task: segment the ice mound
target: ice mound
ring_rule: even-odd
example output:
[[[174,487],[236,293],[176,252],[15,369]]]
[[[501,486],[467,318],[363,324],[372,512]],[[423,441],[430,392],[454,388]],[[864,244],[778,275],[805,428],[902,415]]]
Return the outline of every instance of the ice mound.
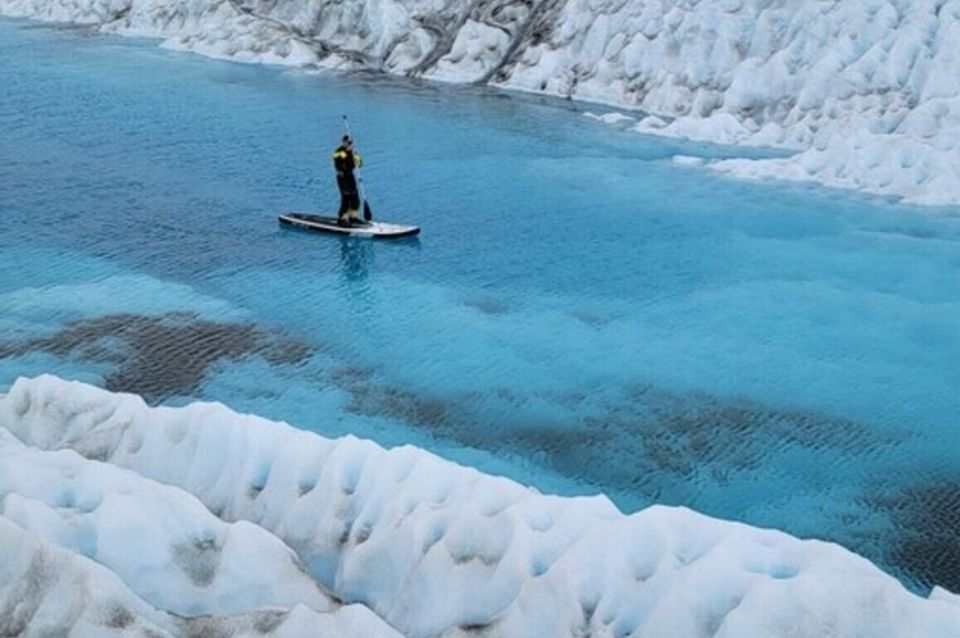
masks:
[[[649,113],[634,127],[643,132],[715,142],[779,147],[801,151],[793,158],[736,160],[720,163],[716,168],[738,176],[807,180],[930,204],[960,204],[960,48],[960,0],[851,0],[843,2],[773,2],[769,0],[522,0],[364,0],[345,4],[320,0],[74,0],[4,0],[0,14],[93,25],[104,31],[164,38],[165,46],[244,61],[343,68],[367,68],[457,82],[477,82],[614,104]]]
[[[0,632],[4,635],[47,635],[72,629],[76,635],[143,635],[148,628],[162,635],[195,635],[202,630],[225,636],[260,635],[280,636],[317,635],[394,638],[397,634],[362,605],[343,607],[301,569],[293,552],[274,536],[249,522],[224,523],[183,490],[149,481],[132,472],[84,458],[69,450],[48,452],[26,447],[5,430],[0,428],[0,584]]]
[[[127,470],[85,459],[72,451],[43,452],[23,445],[0,428],[0,493],[6,496],[0,504],[0,515],[28,532],[100,563],[121,577],[141,598],[158,608],[185,615],[241,613],[262,605],[264,600],[288,608],[301,603],[323,612],[337,606],[299,566],[293,552],[267,531],[243,520],[228,525],[211,514],[201,503],[181,490],[149,481]]]
[[[46,376],[19,380],[0,401],[0,425],[20,441],[3,438],[2,476],[3,524],[82,553],[120,573],[124,567],[155,564],[158,583],[136,583],[145,598],[151,586],[168,586],[170,595],[193,585],[155,556],[130,556],[131,547],[99,548],[89,537],[110,535],[115,524],[132,531],[140,520],[151,526],[143,547],[163,555],[182,538],[208,537],[264,546],[263,555],[255,559],[266,589],[289,604],[324,606],[315,587],[288,570],[294,559],[254,529],[259,526],[288,545],[311,575],[343,602],[362,603],[408,637],[453,636],[817,637],[848,636],[954,638],[960,634],[960,604],[940,589],[929,600],[915,596],[867,561],[833,544],[795,539],[783,533],[712,519],[681,508],[653,507],[626,517],[605,498],[565,498],[546,496],[512,482],[458,466],[411,446],[388,450],[355,438],[329,439],[212,404],[194,404],[184,408],[150,408],[140,399]],[[131,500],[125,493],[146,505],[110,515],[110,501]],[[168,507],[161,523],[142,511]],[[75,508],[74,520],[57,520],[63,507]],[[36,485],[17,477],[37,473]],[[70,553],[70,560],[88,566],[87,560]],[[184,491],[194,495],[211,513],[205,512]],[[186,513],[174,514],[174,503],[182,505]],[[225,557],[220,565],[240,565]]]
[[[303,605],[297,605],[292,609],[268,608],[230,616],[213,616],[183,617],[157,610],[132,593],[116,575],[98,563],[48,542],[0,515],[0,636],[75,636],[87,638],[214,636],[225,638],[299,638],[305,636],[375,638],[399,638],[399,634],[384,625],[368,610],[356,605],[341,608],[331,613],[319,613]]]

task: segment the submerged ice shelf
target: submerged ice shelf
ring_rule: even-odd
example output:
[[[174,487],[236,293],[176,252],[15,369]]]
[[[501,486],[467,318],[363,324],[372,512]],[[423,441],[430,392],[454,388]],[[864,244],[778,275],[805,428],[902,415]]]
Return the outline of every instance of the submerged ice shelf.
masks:
[[[183,408],[150,408],[139,398],[45,376],[18,380],[0,402],[0,550],[17,559],[0,562],[6,576],[0,589],[0,609],[19,608],[21,621],[73,614],[77,628],[110,626],[108,609],[123,609],[124,624],[112,636],[147,625],[176,633],[178,623],[201,622],[172,618],[169,612],[217,614],[228,635],[246,635],[233,627],[270,626],[277,636],[291,622],[331,623],[314,635],[394,636],[381,619],[406,636],[549,636],[852,636],[953,638],[960,629],[960,603],[939,588],[927,599],[915,596],[867,561],[837,546],[709,518],[682,508],[653,507],[625,516],[605,498],[565,498],[542,495],[508,480],[464,468],[410,446],[390,450],[350,437],[332,440],[212,404],[196,403]],[[17,583],[38,574],[37,562],[62,569],[73,583],[97,581],[96,598],[77,602],[51,581],[31,591],[26,611],[16,606],[23,593]],[[138,546],[109,540],[125,528]],[[298,572],[298,563],[316,580]]]
[[[56,0],[9,0],[0,5],[0,14],[91,25],[107,32],[164,38],[166,46],[240,61],[352,69],[365,68],[454,82],[474,82],[614,104],[650,113],[635,126],[642,132],[723,143],[779,147],[797,152],[789,158],[728,160],[711,166],[742,177],[769,177],[809,181],[901,198],[921,204],[960,204],[960,57],[954,44],[960,36],[960,0],[862,0],[837,3],[774,3],[767,0],[725,1],[567,0],[563,2],[500,0],[495,2],[395,0],[342,4],[316,0],[189,2],[180,0],[84,0],[64,4]]]

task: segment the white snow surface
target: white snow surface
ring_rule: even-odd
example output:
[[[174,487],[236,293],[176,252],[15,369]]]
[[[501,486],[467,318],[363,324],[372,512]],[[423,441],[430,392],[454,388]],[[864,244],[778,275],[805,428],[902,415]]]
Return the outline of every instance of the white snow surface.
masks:
[[[181,617],[155,609],[138,597],[113,573],[98,563],[60,547],[0,516],[0,635],[27,638],[57,636],[73,638],[171,638],[184,636],[230,638],[300,638],[307,636],[322,638],[399,638],[399,634],[384,625],[368,610],[358,605],[343,607],[333,613],[321,613],[300,604],[291,609],[269,608],[228,616]]]
[[[323,638],[399,638],[399,634],[387,627],[368,610],[358,605],[345,606],[332,613],[321,613],[300,604],[291,609],[266,608],[229,616],[209,616],[184,617],[157,610],[135,595],[116,574],[96,562],[60,547],[0,516],[0,635],[27,638],[57,636],[73,638],[169,638],[185,636],[229,638],[300,638],[304,636]]]
[[[724,143],[794,149],[798,154],[787,158],[726,160],[711,167],[741,177],[805,180],[936,205],[960,205],[960,46],[960,0],[498,0],[164,0],[2,0],[0,14],[91,25],[107,32],[164,38],[165,46],[241,61],[336,68],[367,68],[457,82],[476,82],[613,104],[645,112],[634,127],[641,132]]]
[[[72,450],[46,451],[26,446],[0,426],[0,635],[142,636],[147,629],[162,635],[382,637],[396,638],[399,634],[361,604],[344,607],[303,570],[294,552],[269,532],[247,521],[224,523],[184,490],[158,483],[128,470],[84,458]]]
[[[448,462],[411,446],[389,450],[351,437],[333,440],[213,404],[199,403],[182,408],[150,408],[138,397],[45,376],[18,380],[0,402],[0,631],[25,624],[37,635],[58,623],[74,628],[74,635],[133,635],[146,625],[174,635],[191,635],[183,623],[214,622],[236,635],[264,625],[279,635],[356,636],[397,636],[380,618],[408,637],[614,637],[895,637],[956,638],[960,633],[960,609],[956,597],[938,588],[927,600],[912,594],[869,562],[835,545],[709,518],[682,508],[654,507],[626,516],[604,498],[558,498]],[[200,610],[217,615],[181,619],[166,612]],[[339,608],[325,591],[350,604]]]
[[[182,490],[149,481],[130,471],[85,459],[73,451],[46,452],[26,447],[4,430],[0,430],[0,494],[6,495],[0,505],[0,514],[26,531],[100,563],[118,574],[140,597],[157,607],[182,615],[241,613],[260,606],[263,600],[288,608],[301,603],[324,612],[336,606],[299,566],[293,552],[269,532],[243,520],[228,525],[209,512],[201,503]]]

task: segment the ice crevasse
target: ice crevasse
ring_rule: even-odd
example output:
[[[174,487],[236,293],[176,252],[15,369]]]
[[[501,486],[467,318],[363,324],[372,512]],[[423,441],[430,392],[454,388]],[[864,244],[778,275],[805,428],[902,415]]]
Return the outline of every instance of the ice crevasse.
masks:
[[[737,159],[708,163],[709,167],[743,177],[807,180],[934,205],[960,205],[960,10],[960,0],[846,0],[842,2],[787,0],[326,0],[24,0],[4,0],[0,14],[92,25],[102,31],[163,38],[166,46],[244,61],[342,68],[366,68],[455,82],[475,82],[601,102],[640,110],[633,128],[645,132],[707,141],[791,149],[793,156],[771,159]]]
[[[403,636],[539,636],[810,637],[845,636],[954,638],[960,634],[960,599],[938,588],[926,599],[913,594],[867,561],[838,546],[706,517],[683,508],[653,507],[625,516],[605,498],[557,498],[444,460],[411,446],[388,450],[352,437],[333,440],[253,416],[237,414],[218,404],[200,403],[181,408],[150,408],[139,398],[47,376],[18,380],[0,402],[0,624],[72,621],[79,635],[135,635],[145,625],[162,635],[191,635],[199,623],[214,623],[226,635]],[[75,595],[77,588],[97,591],[93,598]]]

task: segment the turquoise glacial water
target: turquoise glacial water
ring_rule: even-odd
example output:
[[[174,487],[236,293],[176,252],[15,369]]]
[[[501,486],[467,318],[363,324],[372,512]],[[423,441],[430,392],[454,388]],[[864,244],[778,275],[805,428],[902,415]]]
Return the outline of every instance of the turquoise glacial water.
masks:
[[[389,445],[412,444],[561,495],[605,493],[627,512],[659,502],[842,544],[874,561],[919,592],[934,584],[960,590],[960,210],[918,208],[807,186],[735,181],[672,159],[676,154],[718,158],[738,151],[640,136],[583,117],[589,107],[560,101],[357,74],[341,76],[226,63],[158,49],[154,43],[10,20],[0,22],[0,155],[0,387],[42,371],[144,395],[152,404],[215,400],[329,436],[351,433]],[[344,112],[352,116],[373,209],[379,218],[422,225],[419,240],[387,243],[332,238],[279,228],[275,215],[288,210],[328,212],[338,203],[330,162]]]

